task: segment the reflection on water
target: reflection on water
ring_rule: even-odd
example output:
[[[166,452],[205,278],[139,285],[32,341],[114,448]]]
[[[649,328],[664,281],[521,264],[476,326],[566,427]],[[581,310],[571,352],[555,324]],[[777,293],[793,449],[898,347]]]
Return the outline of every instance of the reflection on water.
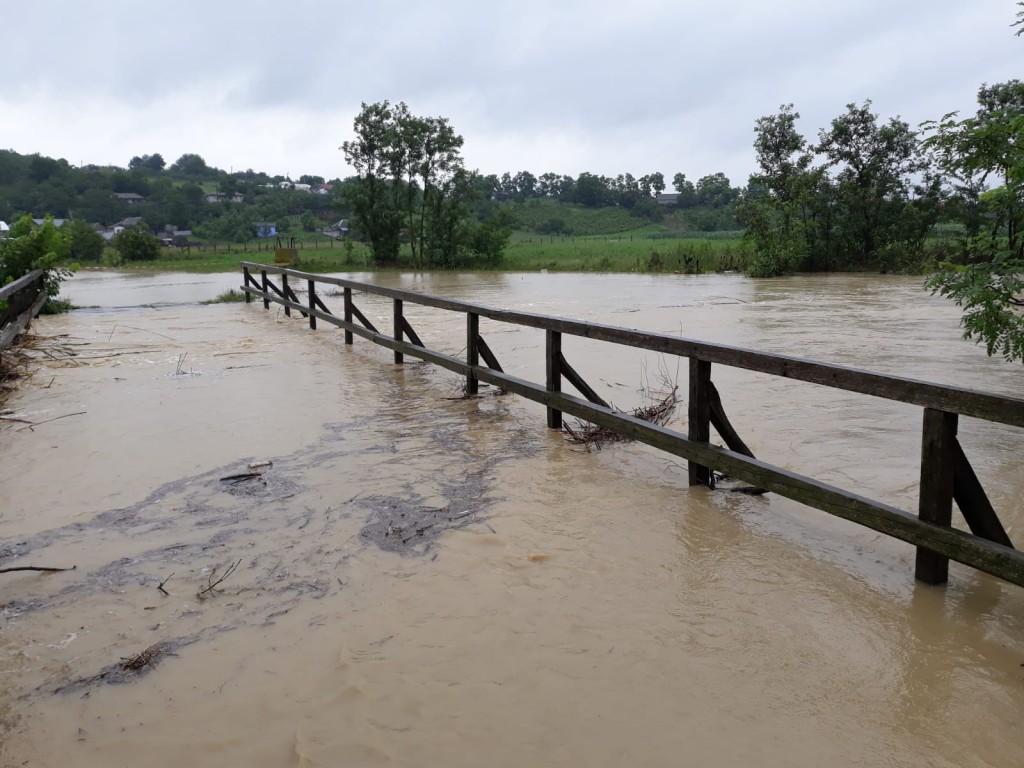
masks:
[[[778,497],[742,497],[685,486],[685,466],[642,445],[583,452],[544,429],[543,408],[510,396],[458,401],[458,378],[420,363],[393,366],[389,352],[362,342],[346,349],[337,330],[309,331],[301,320],[253,305],[192,305],[238,283],[238,275],[87,276],[70,282],[71,300],[102,309],[40,320],[36,327],[79,354],[42,360],[40,371],[8,406],[29,421],[85,411],[23,432],[14,421],[0,425],[0,564],[78,565],[76,572],[0,576],[0,764],[7,765],[526,765],[1004,766],[1024,763],[1024,599],[1020,590],[956,565],[946,590],[914,585],[910,547]],[[725,342],[1020,395],[1019,370],[959,339],[956,309],[923,293],[916,279],[842,276],[755,281],[736,276],[485,275],[364,275],[384,284],[478,302]],[[713,375],[734,423],[760,457],[913,510],[920,423],[919,409],[715,366]],[[964,444],[1015,538],[1024,524],[1021,432],[963,419]],[[620,408],[638,404],[645,382],[676,373],[675,360],[566,338],[566,355],[587,380]],[[507,371],[543,381],[543,334],[483,320],[481,331]],[[460,319],[406,304],[407,316],[427,344],[457,355],[465,341]],[[124,658],[169,640],[181,644],[130,682],[114,685],[91,678]],[[373,515],[389,515],[390,535],[409,537],[414,555],[380,550],[363,531]],[[413,508],[433,510],[445,531],[420,545],[401,516]],[[365,296],[358,303],[370,318],[390,327],[390,304]],[[211,597],[196,595],[232,562],[240,567]],[[258,460],[272,460],[259,477],[223,482]]]

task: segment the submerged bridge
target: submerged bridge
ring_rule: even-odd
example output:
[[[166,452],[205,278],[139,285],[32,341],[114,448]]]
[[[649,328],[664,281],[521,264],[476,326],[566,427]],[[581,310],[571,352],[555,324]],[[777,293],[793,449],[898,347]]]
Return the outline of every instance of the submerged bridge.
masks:
[[[687,460],[690,485],[713,486],[716,470],[738,479],[916,546],[915,578],[929,584],[946,584],[950,559],[1024,587],[1024,553],[1015,549],[956,435],[960,415],[1024,429],[1024,400],[793,357],[551,316],[499,309],[253,262],[241,262],[246,302],[257,296],[268,310],[272,302],[283,306],[285,313],[299,312],[315,330],[319,319],[344,330],[345,344],[353,344],[355,335],[392,350],[397,365],[408,355],[465,376],[467,394],[476,394],[482,381],[547,406],[547,427],[561,430],[566,413]],[[713,363],[919,406],[923,410],[918,515],[758,460],[730,423],[711,376]],[[689,362],[687,434],[615,410],[592,389],[561,353],[563,334],[687,358]],[[480,333],[481,318],[545,331],[546,382],[532,382],[507,374]],[[465,360],[428,348],[404,315],[405,302],[464,315]],[[384,296],[393,300],[393,323],[389,333],[377,329],[355,304],[356,293]],[[343,289],[341,313],[335,313],[325,304],[318,286]],[[951,527],[954,501],[971,532]],[[712,426],[728,448],[710,444]],[[290,280],[306,289],[306,300],[301,302]],[[567,381],[582,397],[561,391]]]

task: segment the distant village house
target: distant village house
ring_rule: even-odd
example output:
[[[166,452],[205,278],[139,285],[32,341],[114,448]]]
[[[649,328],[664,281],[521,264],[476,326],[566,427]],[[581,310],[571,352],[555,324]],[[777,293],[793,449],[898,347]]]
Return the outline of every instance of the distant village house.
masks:
[[[244,200],[244,196],[240,193],[236,192],[231,194],[220,192],[215,192],[206,195],[204,199],[209,204],[225,202],[242,203]]]
[[[252,222],[251,225],[257,238],[261,238],[276,237],[277,234],[275,222]]]
[[[135,193],[114,193],[112,197],[129,204],[133,204],[144,201],[145,197]]]
[[[337,222],[320,230],[322,234],[335,239],[342,239],[348,235],[349,229],[348,219],[342,219]]]

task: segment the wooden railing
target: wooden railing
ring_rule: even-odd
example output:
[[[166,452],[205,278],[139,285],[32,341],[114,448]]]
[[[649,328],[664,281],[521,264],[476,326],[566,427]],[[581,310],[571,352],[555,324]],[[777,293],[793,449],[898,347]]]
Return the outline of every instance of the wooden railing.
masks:
[[[348,345],[356,335],[393,350],[396,364],[408,354],[465,376],[467,393],[475,394],[480,380],[546,405],[548,427],[561,430],[564,413],[630,437],[687,460],[690,485],[714,485],[714,470],[917,546],[915,577],[929,584],[946,583],[950,558],[1024,587],[1024,553],[1016,551],[955,435],[960,415],[1024,428],[1024,400],[731,346],[523,312],[500,309],[257,263],[241,262],[246,300],[259,296],[267,309],[272,302],[283,305],[287,314],[298,310],[315,330],[318,319],[342,328]],[[923,408],[922,444],[918,515],[758,460],[730,424],[710,374],[714,363],[912,404]],[[596,394],[561,354],[561,335],[565,334],[689,358],[688,422],[686,435],[614,410]],[[546,337],[546,382],[542,385],[506,374],[478,330],[480,318],[544,330]],[[465,314],[466,360],[427,348],[404,315],[404,302]],[[377,329],[355,305],[353,291],[392,298],[393,323],[390,335]],[[318,283],[343,288],[343,315],[333,314],[316,291]],[[973,533],[951,526],[954,500]],[[304,281],[308,300],[300,303],[288,279]],[[712,425],[729,448],[709,444]],[[586,399],[561,392],[566,380]],[[269,277],[280,275],[280,287]]]
[[[44,270],[35,270],[0,288],[0,302],[6,302],[6,306],[0,309],[0,350],[7,348],[38,314],[47,298],[44,286]]]

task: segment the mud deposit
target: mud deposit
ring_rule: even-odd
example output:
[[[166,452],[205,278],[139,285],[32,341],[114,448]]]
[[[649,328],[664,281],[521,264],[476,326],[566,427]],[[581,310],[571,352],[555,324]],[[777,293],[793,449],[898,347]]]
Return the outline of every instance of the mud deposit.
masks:
[[[362,343],[346,349],[338,332],[315,331],[258,305],[128,307],[130,288],[112,282],[119,298],[107,308],[40,320],[35,331],[48,337],[0,424],[0,566],[77,567],[64,572],[0,574],[0,766],[436,766],[521,765],[1007,766],[1024,764],[1024,597],[1021,590],[957,566],[948,589],[920,588],[911,581],[913,549],[781,499],[686,488],[685,467],[643,446],[614,444],[590,453],[545,429],[543,409],[509,395],[459,400],[456,377],[419,363],[393,366],[389,353]],[[488,303],[550,311],[554,295],[583,297],[566,313],[624,324],[608,291],[629,293],[629,324],[664,331],[685,322],[721,340],[765,347],[788,315],[803,318],[787,352],[808,353],[846,333],[848,362],[924,377],[954,364],[980,378],[974,385],[1012,393],[1018,373],[957,342],[956,319],[902,282],[815,284],[830,295],[814,329],[802,284],[772,283],[768,294],[751,281],[606,282],[569,276],[557,287],[506,278],[449,276],[450,284],[411,286]],[[718,378],[733,421],[760,456],[912,509],[920,413],[777,382]],[[964,425],[966,446],[1015,539],[1024,531],[1022,441],[1013,431]],[[638,406],[639,372],[659,363],[582,344],[567,349],[573,364],[622,408]],[[544,339],[488,324],[481,330],[507,370],[536,380]],[[457,355],[465,329],[405,308],[424,341]],[[913,371],[899,369],[884,340],[924,319]],[[365,302],[363,311],[386,328],[391,305]],[[103,305],[103,280],[92,275],[84,287]],[[813,429],[831,435],[828,449],[806,439]],[[158,290],[187,290],[163,277]]]

